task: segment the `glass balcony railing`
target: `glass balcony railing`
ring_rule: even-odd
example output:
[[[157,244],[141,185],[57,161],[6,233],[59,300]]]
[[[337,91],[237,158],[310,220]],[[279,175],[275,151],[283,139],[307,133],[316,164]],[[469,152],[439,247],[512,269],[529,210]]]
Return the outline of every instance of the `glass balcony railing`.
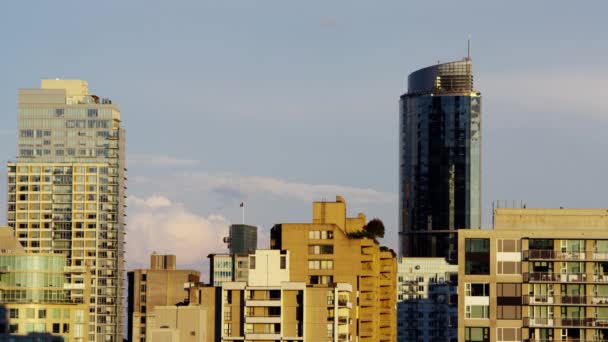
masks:
[[[523,260],[555,260],[582,261],[586,260],[589,261],[604,260],[608,260],[608,251],[566,251],[544,250],[523,250],[522,253]]]
[[[557,317],[550,318],[548,317],[524,317],[524,327],[579,327],[583,328],[588,327],[608,327],[608,317],[598,318],[579,318]]]

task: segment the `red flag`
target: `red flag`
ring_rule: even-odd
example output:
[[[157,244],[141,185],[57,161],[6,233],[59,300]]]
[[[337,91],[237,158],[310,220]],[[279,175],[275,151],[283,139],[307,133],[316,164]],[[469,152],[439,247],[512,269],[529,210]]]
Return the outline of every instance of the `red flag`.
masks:
[[[241,202],[240,205],[240,207],[244,207],[244,202]]]

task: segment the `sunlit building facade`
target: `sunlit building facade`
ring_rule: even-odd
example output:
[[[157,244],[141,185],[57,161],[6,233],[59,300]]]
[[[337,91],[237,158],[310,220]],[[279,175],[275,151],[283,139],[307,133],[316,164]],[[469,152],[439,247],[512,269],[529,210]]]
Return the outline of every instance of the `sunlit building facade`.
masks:
[[[90,279],[83,269],[79,271],[66,265],[65,255],[49,253],[26,253],[13,235],[11,229],[7,227],[0,227],[0,341],[23,340],[36,336],[36,340],[61,341],[87,341],[87,335],[89,311],[84,299],[89,297],[90,286],[88,280],[78,284],[73,284],[66,282],[74,272],[84,275],[85,279]]]
[[[495,228],[491,230],[485,229],[472,229],[459,232],[458,323],[458,340],[468,342],[517,341],[608,341],[608,211],[604,209],[496,209],[494,216]]]
[[[64,254],[69,268],[88,268],[91,276],[92,295],[84,303],[90,305],[89,325],[85,335],[89,341],[122,341],[123,324],[124,236],[125,161],[124,145],[125,133],[122,127],[119,108],[109,100],[89,93],[87,82],[78,80],[43,80],[40,89],[23,89],[19,90],[18,151],[16,162],[8,162],[8,223],[27,252]],[[74,273],[67,278],[70,285],[83,284],[83,274]]]

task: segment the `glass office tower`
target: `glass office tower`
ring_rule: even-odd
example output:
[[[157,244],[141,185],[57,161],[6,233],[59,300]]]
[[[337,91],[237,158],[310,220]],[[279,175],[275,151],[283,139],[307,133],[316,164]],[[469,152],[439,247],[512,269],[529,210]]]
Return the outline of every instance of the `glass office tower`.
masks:
[[[400,243],[400,255],[408,257],[444,257],[453,262],[457,255],[457,238],[456,233],[458,229],[479,227],[481,219],[480,185],[481,181],[481,94],[473,88],[473,70],[471,60],[467,58],[461,61],[439,64],[419,70],[409,75],[407,93],[400,97],[400,201],[399,205]]]
[[[65,255],[67,262],[66,269],[73,270],[67,280],[71,298],[83,297],[81,286],[85,280],[82,269],[90,273],[91,295],[82,299],[90,306],[89,325],[85,335],[88,340],[109,342],[122,341],[123,321],[124,239],[125,158],[124,147],[125,132],[121,126],[120,109],[108,99],[102,99],[89,93],[87,82],[79,80],[43,80],[40,89],[23,89],[19,90],[18,150],[17,161],[8,163],[8,224],[28,253],[57,253]]]

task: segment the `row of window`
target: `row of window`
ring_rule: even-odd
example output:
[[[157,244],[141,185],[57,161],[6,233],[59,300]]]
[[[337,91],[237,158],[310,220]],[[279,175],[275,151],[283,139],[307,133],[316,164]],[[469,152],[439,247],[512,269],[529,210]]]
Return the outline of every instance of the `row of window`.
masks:
[[[308,263],[308,267],[309,269],[318,270],[333,270],[334,266],[332,260],[309,260]]]
[[[60,149],[55,150],[55,156],[70,156],[93,157],[116,157],[117,153],[114,151],[110,151],[107,149],[101,148],[93,149],[95,148],[86,149],[82,149],[68,148],[64,150]],[[28,149],[24,148],[19,150],[19,155],[27,157],[38,156],[51,156],[51,149]]]
[[[329,230],[313,231],[312,230],[308,232],[309,234],[309,239],[314,240],[320,240],[333,239],[333,231]]]

